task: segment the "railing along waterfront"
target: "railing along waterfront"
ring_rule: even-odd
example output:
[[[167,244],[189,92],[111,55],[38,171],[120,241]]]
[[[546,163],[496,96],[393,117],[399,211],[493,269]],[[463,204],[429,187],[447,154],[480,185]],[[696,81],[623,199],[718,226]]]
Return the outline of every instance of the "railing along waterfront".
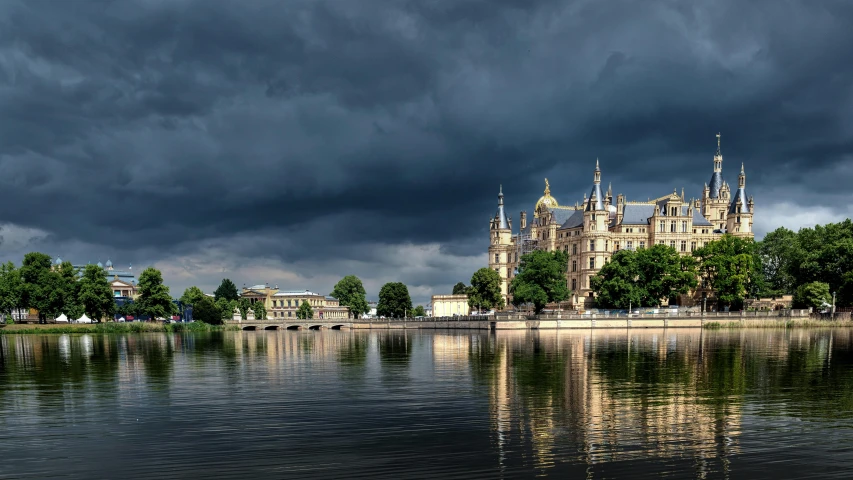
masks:
[[[808,309],[797,309],[770,311],[741,311],[719,312],[677,311],[645,312],[628,313],[624,312],[609,312],[605,311],[581,313],[571,312],[552,312],[527,315],[526,318],[530,320],[553,320],[557,319],[564,320],[605,319],[654,319],[677,318],[732,319],[736,318],[751,319],[784,318],[792,317],[799,318],[808,318],[811,314]],[[502,313],[497,313],[497,320],[501,320]]]

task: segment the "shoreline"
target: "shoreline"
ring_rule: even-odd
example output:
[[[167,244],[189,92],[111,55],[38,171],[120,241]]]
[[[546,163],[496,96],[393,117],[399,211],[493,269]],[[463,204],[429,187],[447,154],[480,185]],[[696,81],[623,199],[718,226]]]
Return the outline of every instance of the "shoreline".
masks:
[[[105,323],[60,325],[54,324],[6,324],[0,325],[0,335],[45,334],[82,334],[167,333],[204,332],[215,332],[237,330],[230,325],[210,325],[199,322],[165,324],[161,323],[132,322],[128,323],[106,322]]]

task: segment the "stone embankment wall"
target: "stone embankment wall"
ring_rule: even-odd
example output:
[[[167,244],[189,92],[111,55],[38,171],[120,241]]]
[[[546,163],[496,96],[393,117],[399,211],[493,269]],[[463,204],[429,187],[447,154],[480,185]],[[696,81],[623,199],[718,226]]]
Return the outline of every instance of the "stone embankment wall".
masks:
[[[703,314],[693,313],[680,315],[663,313],[659,314],[612,315],[592,314],[579,315],[573,314],[534,315],[510,314],[484,317],[480,316],[414,319],[372,319],[354,320],[350,328],[357,329],[464,329],[487,330],[550,329],[633,328],[699,328],[711,322],[723,325],[730,324],[740,324],[747,326],[783,325],[792,319],[809,319],[809,310],[787,310],[774,312],[720,312]]]

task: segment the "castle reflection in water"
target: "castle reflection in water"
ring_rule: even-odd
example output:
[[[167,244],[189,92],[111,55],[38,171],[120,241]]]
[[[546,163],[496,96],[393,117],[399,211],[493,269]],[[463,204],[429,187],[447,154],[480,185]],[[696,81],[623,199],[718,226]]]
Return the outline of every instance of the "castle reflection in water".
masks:
[[[269,389],[305,389],[318,378],[337,377],[343,390],[355,381],[371,382],[373,378],[421,378],[428,382],[456,382],[477,408],[487,405],[490,443],[498,462],[523,462],[544,471],[558,463],[583,463],[594,469],[596,465],[625,461],[678,459],[691,461],[700,477],[703,472],[728,472],[729,459],[742,453],[742,435],[749,416],[775,414],[769,408],[804,417],[848,411],[853,385],[848,369],[832,370],[833,362],[850,363],[851,330],[754,330],[750,331],[658,330],[554,332],[534,331],[433,333],[412,331],[231,332],[189,335],[146,334],[130,335],[0,335],[0,417],[27,408],[80,408],[66,397],[90,382],[109,383],[119,403],[132,404],[146,388],[163,393],[192,382],[201,388],[222,388],[228,377],[264,381]],[[808,409],[805,401],[785,406],[786,398],[812,399],[831,388],[841,395],[819,399],[823,409]],[[200,375],[214,368],[218,375]]]

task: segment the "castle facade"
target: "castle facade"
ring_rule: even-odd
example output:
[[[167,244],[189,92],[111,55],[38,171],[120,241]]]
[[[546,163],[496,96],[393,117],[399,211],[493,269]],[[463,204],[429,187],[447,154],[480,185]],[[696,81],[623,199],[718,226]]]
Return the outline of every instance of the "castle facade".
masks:
[[[502,294],[510,302],[509,285],[517,271],[520,257],[533,250],[553,251],[560,248],[569,255],[566,277],[572,295],[569,301],[571,307],[580,309],[593,307],[594,299],[590,280],[617,250],[624,249],[640,249],[656,244],[667,245],[686,255],[727,233],[737,236],[752,238],[754,205],[752,197],[746,195],[746,175],[742,164],[734,194],[722,175],[723,157],[720,150],[720,137],[719,133],[710,182],[705,184],[701,198],[687,199],[683,190],[644,201],[628,201],[622,193],[613,198],[612,188],[602,189],[600,164],[596,161],[591,189],[581,202],[570,206],[562,205],[552,196],[547,178],[543,196],[535,203],[532,219],[522,210],[516,230],[506,213],[502,188],[498,196],[498,211],[490,221],[489,266],[500,274]],[[682,305],[695,305],[704,296],[712,298],[713,292],[699,290],[680,299]]]

